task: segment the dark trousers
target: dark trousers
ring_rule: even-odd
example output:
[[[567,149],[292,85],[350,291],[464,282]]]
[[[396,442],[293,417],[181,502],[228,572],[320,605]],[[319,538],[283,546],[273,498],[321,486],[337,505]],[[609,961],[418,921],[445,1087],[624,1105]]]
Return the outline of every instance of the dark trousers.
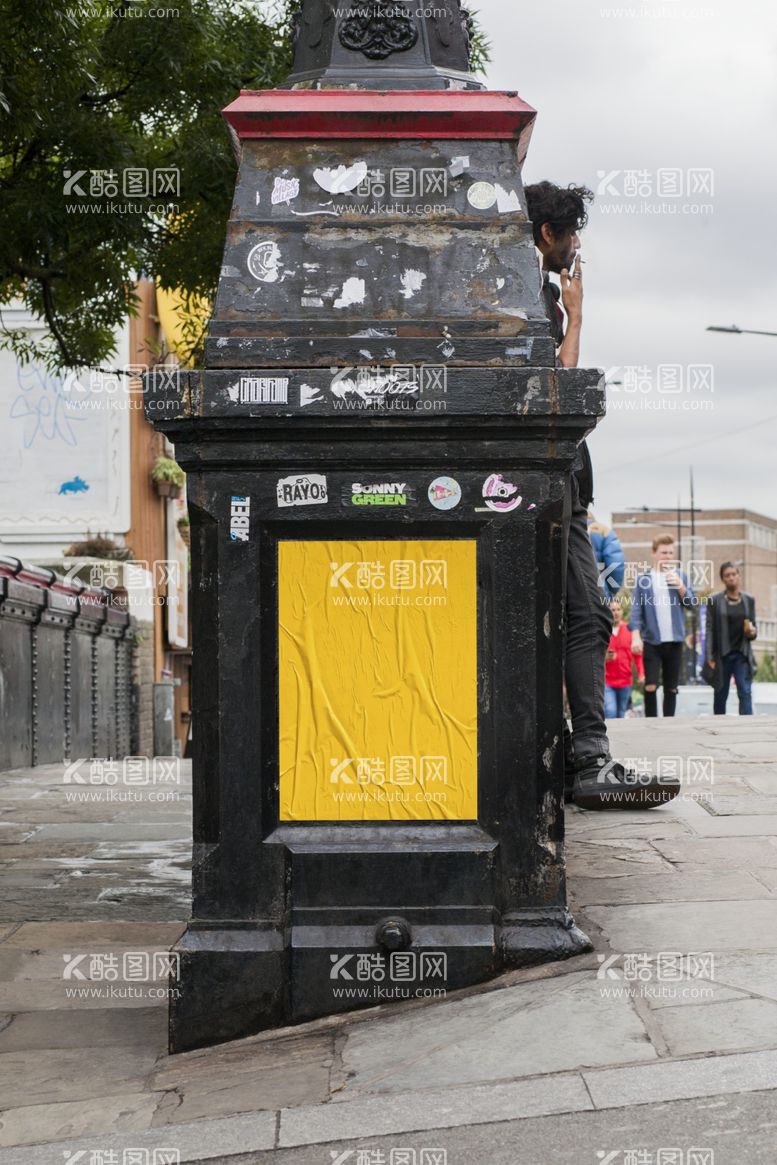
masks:
[[[725,655],[718,666],[723,668],[723,686],[715,689],[714,700],[714,715],[725,715],[732,677],[735,681],[739,700],[739,709],[740,715],[753,715],[752,692],[752,681],[748,661],[740,651],[733,651]]]
[[[672,718],[675,714],[684,643],[680,642],[664,642],[660,644],[652,644],[644,642],[645,693],[645,717],[658,717],[657,691],[647,691],[648,686],[663,686],[663,715]]]
[[[567,496],[568,533],[565,680],[572,721],[572,743],[573,755],[576,762],[609,753],[609,742],[605,720],[605,665],[612,629],[612,616],[599,583],[599,574],[587,526],[587,510],[581,503],[577,477],[573,474]]]

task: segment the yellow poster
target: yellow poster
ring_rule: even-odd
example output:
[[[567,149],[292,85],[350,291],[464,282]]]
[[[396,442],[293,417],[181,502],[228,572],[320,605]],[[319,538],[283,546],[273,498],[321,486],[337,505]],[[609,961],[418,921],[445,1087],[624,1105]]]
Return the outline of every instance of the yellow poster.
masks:
[[[476,544],[473,540],[429,541],[364,541],[281,541],[278,552],[280,752],[280,818],[284,821],[371,821],[472,820],[477,818],[477,615]]]

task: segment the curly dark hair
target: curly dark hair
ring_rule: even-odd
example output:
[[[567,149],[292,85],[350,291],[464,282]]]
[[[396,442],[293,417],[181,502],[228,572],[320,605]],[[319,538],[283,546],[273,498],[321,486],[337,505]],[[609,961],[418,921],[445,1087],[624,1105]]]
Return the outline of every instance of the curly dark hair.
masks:
[[[525,187],[529,217],[533,225],[535,241],[538,245],[541,240],[541,226],[547,222],[556,238],[570,231],[581,231],[588,223],[587,203],[593,201],[594,193],[584,186],[569,185],[566,189],[547,181]]]

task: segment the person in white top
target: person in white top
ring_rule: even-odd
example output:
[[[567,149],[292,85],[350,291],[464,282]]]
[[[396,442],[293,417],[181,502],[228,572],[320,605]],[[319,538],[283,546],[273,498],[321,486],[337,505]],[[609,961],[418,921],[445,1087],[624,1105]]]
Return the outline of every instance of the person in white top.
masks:
[[[684,608],[692,606],[696,600],[687,578],[677,568],[675,540],[669,535],[662,535],[653,542],[653,567],[637,579],[629,625],[633,633],[632,648],[634,655],[644,655],[645,681],[645,715],[652,718],[658,716],[657,691],[659,684],[663,683],[663,713],[665,717],[674,716],[675,712],[686,632]]]

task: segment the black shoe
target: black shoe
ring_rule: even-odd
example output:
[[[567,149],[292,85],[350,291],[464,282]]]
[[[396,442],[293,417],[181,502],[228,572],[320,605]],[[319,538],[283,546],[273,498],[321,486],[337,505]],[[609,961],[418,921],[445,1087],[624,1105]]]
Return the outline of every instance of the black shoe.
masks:
[[[679,780],[661,778],[626,770],[620,762],[615,761],[607,754],[578,762],[571,799],[577,807],[589,810],[630,810],[656,807],[672,800],[679,794],[681,787]]]

